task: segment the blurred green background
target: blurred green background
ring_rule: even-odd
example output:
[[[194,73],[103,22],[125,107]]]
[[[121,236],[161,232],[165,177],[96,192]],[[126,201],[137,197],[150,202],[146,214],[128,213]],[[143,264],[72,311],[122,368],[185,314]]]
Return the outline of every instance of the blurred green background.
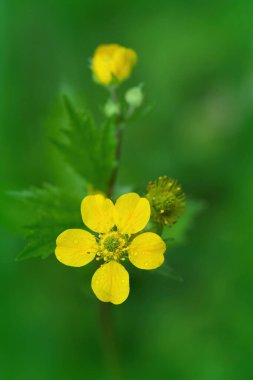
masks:
[[[147,100],[155,106],[148,115],[128,128],[125,135],[120,180],[122,184],[144,187],[148,180],[166,174],[178,179],[182,184],[188,196],[206,201],[207,206],[189,232],[187,244],[170,250],[169,261],[185,280],[181,283],[153,274],[134,270],[131,279],[132,290],[128,301],[113,310],[124,371],[127,379],[219,380],[252,379],[253,333],[253,259],[252,254],[253,128],[253,1],[216,1],[158,0],[152,3],[146,1],[46,0],[42,1],[22,0],[2,0],[0,6],[0,126],[1,158],[0,162],[1,218],[0,292],[1,296],[0,333],[0,377],[5,380],[56,379],[111,379],[110,369],[102,347],[97,301],[90,291],[91,267],[75,270],[58,264],[53,256],[46,260],[35,259],[16,263],[15,258],[25,244],[18,230],[23,217],[4,194],[6,190],[19,190],[46,182],[61,184],[70,180],[62,170],[62,162],[49,140],[63,124],[65,116],[60,95],[66,91],[79,106],[87,105],[101,117],[97,110],[105,101],[105,91],[92,82],[88,62],[97,44],[115,42],[134,48],[138,52],[139,61],[133,76],[124,86],[128,87],[144,81]]]

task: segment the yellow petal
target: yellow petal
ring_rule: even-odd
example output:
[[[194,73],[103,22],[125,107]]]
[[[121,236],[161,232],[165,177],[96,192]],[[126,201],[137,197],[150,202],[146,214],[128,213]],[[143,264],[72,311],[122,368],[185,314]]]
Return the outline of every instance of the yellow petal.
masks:
[[[78,267],[84,266],[93,260],[96,254],[97,249],[97,245],[95,237],[87,231],[79,229],[70,229],[65,231],[59,235],[56,241],[56,248],[55,253],[58,260],[62,263],[69,266]]]
[[[133,67],[136,63],[137,59],[137,55],[134,50],[122,47],[121,47],[115,51],[114,54],[113,69],[113,73],[118,80],[122,81],[128,78],[132,71]]]
[[[81,209],[82,217],[84,224],[92,230],[96,232],[102,233],[109,232],[115,224],[114,217],[114,206],[111,200],[106,198],[102,195],[94,195],[86,196],[83,200],[81,205]]]
[[[147,224],[149,220],[150,216],[150,204],[146,198],[141,198],[138,194],[134,193],[129,193],[119,197],[115,205],[115,218],[116,224],[120,232],[124,234],[133,234],[138,232],[142,230]]]
[[[151,232],[147,232],[142,234],[141,234],[135,238],[132,242],[129,247],[128,256],[130,261],[137,267],[141,269],[146,269],[148,270],[157,268],[163,264],[164,260],[164,253],[166,249],[166,245],[159,235]]]
[[[104,54],[110,57],[119,49],[120,45],[116,44],[104,44],[100,45],[96,48],[94,56],[100,55]]]
[[[110,302],[116,305],[124,302],[127,298],[129,294],[129,276],[127,271],[122,265],[115,261],[111,261],[108,263],[104,264],[94,273],[91,286],[95,294],[100,301],[106,302]]]
[[[97,79],[101,84],[108,85],[112,81],[113,77],[112,78],[113,70],[113,55],[115,51],[119,48],[119,45],[115,44],[110,44],[112,45],[101,45],[96,49],[92,62],[92,69]]]

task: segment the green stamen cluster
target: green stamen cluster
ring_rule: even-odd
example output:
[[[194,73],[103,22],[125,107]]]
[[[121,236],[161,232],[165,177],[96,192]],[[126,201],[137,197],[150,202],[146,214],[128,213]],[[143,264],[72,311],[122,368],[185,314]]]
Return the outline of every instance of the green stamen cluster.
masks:
[[[176,223],[178,219],[183,213],[185,209],[185,195],[182,190],[181,186],[175,181],[164,176],[165,177],[160,177],[155,181],[150,181],[147,188],[147,192],[146,196],[150,203],[152,216],[155,222],[161,225],[171,225]]]

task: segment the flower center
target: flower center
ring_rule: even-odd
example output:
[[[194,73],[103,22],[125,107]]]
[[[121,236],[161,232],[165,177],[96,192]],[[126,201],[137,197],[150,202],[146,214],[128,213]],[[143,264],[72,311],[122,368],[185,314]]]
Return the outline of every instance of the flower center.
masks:
[[[114,252],[119,248],[120,244],[120,242],[118,238],[113,236],[108,236],[104,241],[104,247],[110,252]]]
[[[97,253],[97,260],[103,259],[103,260],[107,262],[111,260],[125,260],[127,253],[127,245],[128,247],[127,240],[125,236],[126,235],[121,235],[119,232],[115,231],[116,232],[112,232],[104,234],[100,234],[99,237],[99,249]]]

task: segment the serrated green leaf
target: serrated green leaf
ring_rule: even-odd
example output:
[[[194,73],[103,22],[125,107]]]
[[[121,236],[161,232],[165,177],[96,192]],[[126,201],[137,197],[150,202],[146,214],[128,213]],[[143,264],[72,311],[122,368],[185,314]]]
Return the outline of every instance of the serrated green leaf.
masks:
[[[162,233],[162,237],[166,243],[173,244],[184,244],[186,240],[188,232],[194,223],[195,219],[200,212],[202,212],[205,207],[205,202],[201,201],[191,200],[187,201],[186,209],[184,213],[177,222],[177,223],[171,226],[164,226]]]
[[[41,188],[32,188],[26,191],[12,193],[12,196],[24,204],[24,217],[26,221],[26,225],[23,227],[27,243],[23,250],[20,254],[17,259],[21,260],[33,257],[37,257],[46,258],[54,252],[56,237],[66,229],[73,228],[84,228],[81,218],[80,207],[81,200],[83,195],[77,196],[71,196],[67,193],[49,185],[45,185]]]
[[[70,129],[61,130],[63,139],[59,141],[54,139],[54,143],[71,167],[89,183],[93,185],[95,189],[99,190],[106,191],[111,174],[115,166],[115,151],[116,147],[115,124],[112,119],[108,120],[101,128],[96,127],[95,123],[92,117],[88,112],[78,113],[65,95],[64,100],[65,107],[70,121]]]

